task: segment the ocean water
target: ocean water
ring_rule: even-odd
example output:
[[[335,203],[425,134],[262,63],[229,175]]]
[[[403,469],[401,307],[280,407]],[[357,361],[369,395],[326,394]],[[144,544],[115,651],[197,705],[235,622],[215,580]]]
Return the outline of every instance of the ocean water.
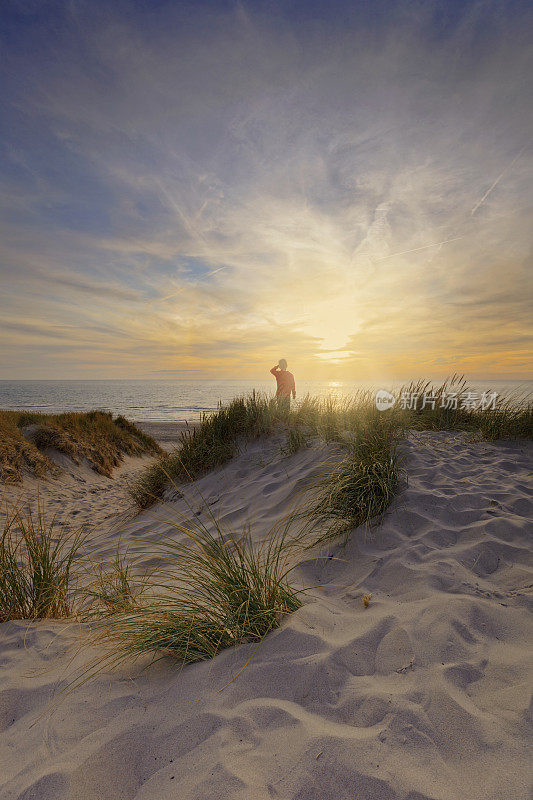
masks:
[[[163,380],[83,380],[61,381],[0,381],[0,408],[55,413],[66,411],[85,411],[100,409],[123,415],[133,421],[198,421],[202,414],[216,410],[219,403],[225,403],[237,396],[250,393],[253,389],[273,395],[275,387],[274,379],[259,380],[211,380],[207,381]],[[342,397],[351,395],[359,389],[386,389],[396,393],[403,382],[389,382],[383,385],[364,381],[297,381],[297,401],[306,395]],[[474,392],[495,391],[500,395],[513,395],[521,398],[533,396],[533,381],[502,381],[492,382],[470,381],[469,386]]]

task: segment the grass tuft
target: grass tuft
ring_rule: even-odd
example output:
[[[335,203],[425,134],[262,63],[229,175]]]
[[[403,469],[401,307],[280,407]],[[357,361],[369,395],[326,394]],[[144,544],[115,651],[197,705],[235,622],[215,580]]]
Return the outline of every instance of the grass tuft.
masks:
[[[283,451],[286,455],[293,455],[301,449],[307,447],[308,443],[308,439],[304,432],[299,427],[290,427],[288,432],[286,445]]]
[[[15,417],[7,412],[0,411],[0,480],[7,484],[13,484],[19,482],[25,472],[40,478],[45,477],[47,473],[54,470],[54,464],[34,446],[23,437],[20,430],[17,426]]]
[[[289,548],[287,541],[287,531],[275,532],[261,545],[254,545],[248,532],[239,537],[224,534],[216,522],[213,531],[196,520],[173,523],[174,532],[181,537],[180,541],[168,539],[158,544],[156,550],[163,564],[144,584],[146,590],[128,607],[108,602],[92,630],[97,642],[107,646],[110,660],[115,664],[131,656],[152,653],[159,657],[170,656],[186,663],[212,658],[223,649],[245,642],[259,641],[269,631],[278,625],[282,615],[295,610],[301,605],[298,594],[287,582]]]
[[[374,426],[359,432],[345,445],[346,456],[340,463],[336,463],[320,477],[310,491],[310,500],[305,513],[312,527],[318,526],[320,533],[313,538],[309,546],[313,546],[341,535],[347,536],[352,529],[381,518],[397,492],[400,476],[397,452],[398,433],[387,424]]]
[[[0,622],[13,619],[61,618],[71,616],[74,606],[74,583],[77,577],[73,568],[75,559],[82,544],[82,537],[79,531],[70,532],[57,526],[55,518],[46,521],[44,507],[38,503],[36,510],[21,511],[17,509],[7,509],[6,518],[0,540]]]
[[[95,577],[91,584],[84,589],[84,618],[88,620],[121,612],[131,611],[137,607],[145,588],[144,581],[138,580],[134,574],[134,565],[127,562],[126,555],[121,553],[118,546],[113,561],[109,564],[105,562],[92,562],[92,567]]]

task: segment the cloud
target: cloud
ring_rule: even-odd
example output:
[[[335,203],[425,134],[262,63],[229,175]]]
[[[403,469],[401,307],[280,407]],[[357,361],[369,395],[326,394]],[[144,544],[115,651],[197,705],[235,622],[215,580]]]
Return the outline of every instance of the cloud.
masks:
[[[477,355],[482,370],[513,364],[524,346],[527,258],[531,251],[528,195],[531,172],[529,77],[523,25],[525,10],[505,15],[500,3],[469,4],[443,22],[438,2],[391,13],[370,12],[359,4],[343,4],[329,21],[241,4],[233,11],[198,5],[184,13],[168,6],[146,19],[136,2],[114,7],[60,2],[48,24],[29,10],[16,35],[33,49],[12,46],[8,52],[6,166],[1,176],[7,200],[3,213],[4,243],[0,251],[1,313],[10,326],[1,352],[4,376],[63,375],[150,375],[157,371],[207,370],[231,377],[239,369],[255,375],[284,352],[305,376],[401,374],[406,369],[445,362],[450,354]]]

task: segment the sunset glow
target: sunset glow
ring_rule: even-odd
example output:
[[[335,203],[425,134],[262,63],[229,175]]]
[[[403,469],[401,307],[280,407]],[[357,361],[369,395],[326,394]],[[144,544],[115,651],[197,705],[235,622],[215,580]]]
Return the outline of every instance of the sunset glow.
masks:
[[[74,2],[48,6],[14,4],[8,20],[3,182],[0,378],[203,377],[261,376],[282,355],[306,378],[441,377],[457,370],[476,377],[527,378],[530,368],[531,157],[529,83],[524,33],[518,15],[494,2],[468,6],[456,3],[377,6],[335,2],[326,16],[315,2],[296,6],[254,4],[166,5],[164,15],[135,2],[122,14],[120,4]]]

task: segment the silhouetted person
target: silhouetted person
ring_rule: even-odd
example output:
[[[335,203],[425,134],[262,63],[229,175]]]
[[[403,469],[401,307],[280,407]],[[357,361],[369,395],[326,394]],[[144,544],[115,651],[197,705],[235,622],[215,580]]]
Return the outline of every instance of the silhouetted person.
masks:
[[[293,374],[287,370],[287,361],[282,358],[270,371],[272,375],[276,378],[277,386],[276,397],[281,407],[289,411],[291,392],[294,399],[296,396],[295,383]]]

